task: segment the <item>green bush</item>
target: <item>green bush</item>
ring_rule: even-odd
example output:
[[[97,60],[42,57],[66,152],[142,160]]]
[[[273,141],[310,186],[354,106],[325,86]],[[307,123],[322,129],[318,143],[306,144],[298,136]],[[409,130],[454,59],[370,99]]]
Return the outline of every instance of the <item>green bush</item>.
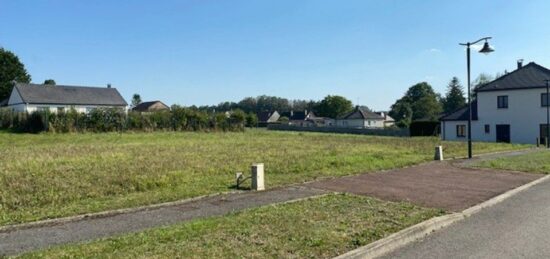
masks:
[[[142,113],[131,111],[127,113],[120,109],[108,108],[94,109],[87,114],[71,109],[65,112],[61,111],[57,113],[44,112],[22,113],[5,109],[0,111],[0,129],[5,129],[20,132],[36,133],[46,131],[55,133],[84,132],[144,131],[241,131],[249,121],[247,116],[242,110],[235,110],[229,114],[223,113],[209,113],[195,109],[178,106],[173,106],[171,111],[165,111]]]

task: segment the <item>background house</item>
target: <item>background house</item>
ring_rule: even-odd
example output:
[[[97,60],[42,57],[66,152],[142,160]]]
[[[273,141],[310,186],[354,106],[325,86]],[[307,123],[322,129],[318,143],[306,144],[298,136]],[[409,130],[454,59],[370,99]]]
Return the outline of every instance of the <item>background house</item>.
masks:
[[[535,144],[538,138],[546,136],[546,112],[549,101],[546,92],[545,80],[550,79],[550,70],[532,62],[524,66],[519,62],[516,70],[479,87],[475,90],[476,101],[472,103],[472,140],[479,141],[524,143]],[[467,140],[467,122],[469,111],[468,107],[462,108],[441,118],[442,140]]]
[[[78,112],[85,113],[97,108],[120,108],[126,110],[127,104],[120,94],[116,89],[109,86],[104,88],[96,87],[63,86],[61,85],[47,85],[15,83],[8,102],[8,108],[18,112],[26,112],[43,111],[58,112],[66,111],[70,109],[74,109]]]
[[[388,113],[384,111],[379,111],[381,112],[374,112],[377,114],[383,117],[384,119],[384,127],[389,127],[395,125],[395,121],[392,117],[388,115]]]
[[[306,110],[302,111],[296,111],[285,112],[281,113],[281,117],[286,117],[289,119],[288,124],[291,125],[306,127],[309,126],[315,126],[315,121],[311,119],[316,117],[314,113],[313,112],[309,112]]]
[[[162,102],[157,100],[157,101],[142,102],[132,108],[132,111],[141,112],[153,112],[166,110],[170,110],[170,107],[165,104]]]
[[[356,128],[384,128],[384,121],[385,121],[384,117],[378,114],[362,109],[357,106],[354,111],[347,114],[336,120],[337,127]]]
[[[274,112],[258,112],[257,114],[258,122],[258,126],[261,127],[265,127],[269,124],[273,123],[277,123],[280,117],[281,117],[279,113],[276,111],[272,111]]]

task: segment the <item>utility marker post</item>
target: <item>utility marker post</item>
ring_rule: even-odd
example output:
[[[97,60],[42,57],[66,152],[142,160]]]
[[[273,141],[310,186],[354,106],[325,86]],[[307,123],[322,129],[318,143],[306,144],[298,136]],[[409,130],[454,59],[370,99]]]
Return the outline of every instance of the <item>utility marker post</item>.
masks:
[[[264,181],[264,164],[262,163],[256,163],[251,166],[251,175],[252,173],[251,180],[251,189],[253,190],[260,191],[265,190]]]

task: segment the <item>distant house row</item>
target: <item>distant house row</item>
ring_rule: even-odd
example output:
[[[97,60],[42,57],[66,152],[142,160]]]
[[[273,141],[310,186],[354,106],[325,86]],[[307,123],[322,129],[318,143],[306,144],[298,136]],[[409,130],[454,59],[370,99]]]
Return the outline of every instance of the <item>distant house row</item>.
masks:
[[[319,117],[310,111],[302,111],[298,112],[292,111],[280,114],[276,111],[270,112],[262,112],[257,114],[259,122],[259,126],[266,126],[269,124],[286,124],[294,126],[307,127],[330,127],[353,128],[383,128],[393,126],[395,123],[394,119],[392,118],[384,112],[371,112],[356,106],[354,110],[343,116],[338,118]],[[283,118],[288,118],[288,121],[280,119]]]

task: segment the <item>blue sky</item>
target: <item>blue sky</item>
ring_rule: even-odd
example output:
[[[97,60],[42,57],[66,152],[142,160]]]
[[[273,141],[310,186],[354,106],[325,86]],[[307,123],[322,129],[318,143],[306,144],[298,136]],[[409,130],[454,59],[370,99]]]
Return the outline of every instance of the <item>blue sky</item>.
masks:
[[[0,46],[15,52],[25,64],[35,83],[40,83],[51,77],[59,84],[101,86],[111,83],[129,100],[133,93],[139,93],[144,100],[162,100],[169,104],[200,105],[239,100],[246,96],[273,95],[294,99],[320,99],[329,94],[343,95],[354,102],[384,111],[414,83],[427,81],[439,92],[443,92],[451,76],[457,76],[465,82],[465,51],[457,43],[492,35],[495,52],[487,56],[474,52],[472,57],[473,75],[514,70],[516,60],[520,58],[550,67],[550,0],[514,1],[380,1],[266,0],[110,1],[50,1],[0,0]]]

